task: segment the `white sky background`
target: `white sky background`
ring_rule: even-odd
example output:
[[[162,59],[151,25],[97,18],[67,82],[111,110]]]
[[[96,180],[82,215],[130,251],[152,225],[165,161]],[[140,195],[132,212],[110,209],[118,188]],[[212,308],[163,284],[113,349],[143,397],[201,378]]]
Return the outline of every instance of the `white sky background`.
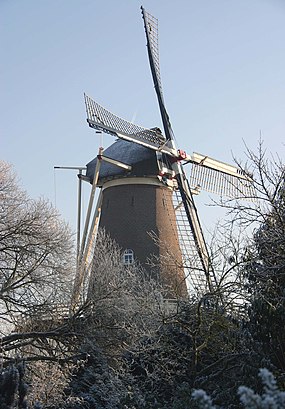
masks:
[[[42,196],[56,204],[63,217],[76,229],[77,180],[75,171],[53,171],[54,165],[69,166],[83,166],[97,155],[100,138],[87,124],[83,96],[85,92],[111,111],[124,118],[146,127],[161,126],[158,108],[148,63],[145,35],[140,9],[141,0],[0,0],[0,34],[1,54],[0,93],[0,129],[1,159],[12,163],[29,195],[34,198]],[[190,153],[194,151],[231,163],[233,154],[239,158],[244,158],[244,141],[252,150],[257,146],[260,133],[268,150],[284,158],[285,104],[285,0],[169,0],[145,0],[143,4],[146,10],[159,19],[161,76],[166,104],[179,147]],[[203,227],[208,227],[214,222],[218,212],[202,205],[210,199],[203,193],[198,202]],[[114,140],[110,137],[104,136],[104,148]],[[85,185],[85,207],[89,188]]]

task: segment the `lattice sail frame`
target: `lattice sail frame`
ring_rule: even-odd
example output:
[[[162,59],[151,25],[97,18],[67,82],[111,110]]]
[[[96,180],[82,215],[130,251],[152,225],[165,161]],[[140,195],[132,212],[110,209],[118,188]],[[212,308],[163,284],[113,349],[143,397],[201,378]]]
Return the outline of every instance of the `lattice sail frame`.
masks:
[[[172,156],[177,156],[177,152],[172,148],[167,146],[167,142],[168,142],[161,132],[159,128],[150,129],[139,126],[121,118],[106,109],[91,98],[88,95],[84,94],[87,117],[87,121],[90,127],[114,136],[130,141],[138,143],[152,149],[166,153]]]
[[[150,46],[153,59],[154,67],[156,74],[158,84],[161,96],[163,96],[161,78],[160,70],[159,53],[159,47],[158,24],[158,19],[157,19],[145,10],[146,9],[141,8],[144,18],[145,24],[145,28],[148,34],[149,44]]]
[[[179,190],[174,190],[172,196],[176,219],[176,223],[183,264],[184,272],[188,290],[190,294],[195,295],[203,294],[215,285],[215,278],[212,271],[209,269],[207,278],[197,248],[185,209],[183,205],[181,196]]]
[[[197,153],[193,153],[191,162],[192,162],[189,180],[191,187],[201,189],[216,194],[233,198],[240,199],[244,198],[254,200],[255,194],[255,190],[251,176],[240,169],[236,167]]]

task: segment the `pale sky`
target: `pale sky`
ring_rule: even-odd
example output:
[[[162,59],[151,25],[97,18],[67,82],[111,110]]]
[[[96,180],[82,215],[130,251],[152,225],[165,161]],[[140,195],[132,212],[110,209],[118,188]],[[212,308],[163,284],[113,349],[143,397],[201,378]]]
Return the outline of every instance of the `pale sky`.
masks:
[[[126,119],[147,127],[161,126],[158,108],[148,63],[145,36],[140,9],[141,4],[159,20],[160,61],[162,82],[166,104],[179,147],[190,153],[194,151],[231,163],[233,155],[244,159],[244,142],[252,149],[256,148],[261,133],[268,152],[277,152],[284,159],[285,107],[285,0],[147,0],[143,1],[133,0],[0,0],[0,41],[1,45],[0,106],[1,120],[0,125],[1,159],[12,163],[22,182],[23,187],[32,198],[45,197],[57,206],[63,217],[76,228],[77,180],[75,171],[54,171],[53,166],[83,166],[97,155],[100,137],[87,126],[83,96],[84,91],[108,109]],[[216,217],[202,204],[208,201],[208,195],[204,193],[197,202],[203,225],[208,226]],[[105,136],[102,143],[105,148],[114,140]],[[86,185],[84,189],[86,197],[90,187]]]

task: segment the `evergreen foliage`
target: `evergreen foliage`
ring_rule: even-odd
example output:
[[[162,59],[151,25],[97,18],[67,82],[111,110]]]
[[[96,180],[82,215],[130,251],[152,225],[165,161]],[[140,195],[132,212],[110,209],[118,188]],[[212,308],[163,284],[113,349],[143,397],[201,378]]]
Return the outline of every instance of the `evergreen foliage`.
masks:
[[[259,377],[261,378],[263,386],[263,393],[261,394],[256,393],[250,388],[241,385],[238,389],[238,394],[240,398],[240,402],[245,409],[283,409],[285,406],[285,392],[280,391],[277,386],[276,380],[271,372],[264,368],[259,370]],[[208,396],[204,390],[196,390],[192,392],[192,396],[198,405],[199,409],[219,409],[212,403],[212,399]],[[227,404],[224,404],[221,408],[228,408]]]
[[[87,354],[87,359],[84,366],[77,372],[75,377],[71,381],[69,386],[66,391],[66,396],[72,397],[73,399],[69,399],[69,403],[65,407],[69,409],[77,409],[80,401],[80,408],[97,409],[110,409],[117,408],[121,398],[122,387],[121,383],[114,370],[108,365],[106,357],[102,351],[93,343],[89,341],[87,344],[82,347],[83,351]],[[73,398],[79,398],[78,400]]]
[[[283,373],[285,373],[285,292],[285,210],[284,187],[283,184],[272,199],[272,205],[269,213],[264,216],[264,222],[255,233],[254,238],[254,245],[251,251],[245,274],[248,281],[248,289],[251,294],[251,305],[249,311],[249,319],[250,317],[249,329],[255,341],[261,345],[264,355],[269,356],[273,364]]]
[[[24,380],[24,366],[22,363],[17,365],[11,365],[1,371],[0,376],[0,409],[10,409],[14,408],[25,409],[28,407],[26,398],[27,394],[28,387]]]

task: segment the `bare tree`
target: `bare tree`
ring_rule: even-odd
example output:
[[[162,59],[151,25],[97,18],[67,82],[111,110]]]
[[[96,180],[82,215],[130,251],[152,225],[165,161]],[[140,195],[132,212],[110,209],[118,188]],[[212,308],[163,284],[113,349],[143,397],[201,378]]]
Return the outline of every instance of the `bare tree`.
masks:
[[[280,189],[284,188],[284,175],[285,177],[284,163],[278,155],[269,155],[263,145],[263,141],[259,141],[258,148],[256,152],[246,148],[247,161],[243,162],[236,159],[236,162],[241,171],[248,174],[252,177],[254,189],[253,190],[254,194],[249,197],[242,195],[243,200],[233,198],[229,199],[225,198],[217,204],[228,209],[227,219],[228,223],[233,223],[238,224],[244,229],[251,226],[251,231],[267,220],[268,215],[273,211],[278,211],[278,197],[280,193]]]
[[[1,344],[0,357],[5,365],[22,359],[27,362],[28,374],[33,374],[34,387],[31,392],[33,397],[45,395],[47,401],[54,391],[41,387],[41,379],[49,378],[49,373],[54,374],[53,379],[62,393],[71,373],[72,365],[68,364],[65,369],[58,365],[82,359],[88,356],[96,356],[98,347],[103,350],[110,364],[111,372],[122,365],[122,355],[132,347],[139,339],[152,337],[168,314],[164,304],[162,287],[154,280],[137,264],[125,266],[122,261],[121,249],[103,232],[98,233],[94,262],[85,300],[73,316],[62,315],[63,307],[70,302],[70,291],[69,287],[72,282],[74,261],[71,234],[67,226],[60,221],[56,212],[49,203],[43,200],[31,200],[19,187],[9,165],[1,162],[0,183],[1,206],[0,223],[0,294]]]
[[[213,293],[223,301],[223,307],[232,310],[243,310],[251,295],[247,291],[247,279],[245,272],[249,263],[258,262],[259,254],[256,244],[256,240],[261,230],[264,232],[264,226],[270,220],[280,221],[277,229],[270,229],[266,237],[269,246],[273,251],[273,259],[275,255],[275,251],[284,236],[283,210],[280,204],[280,193],[284,187],[284,165],[278,156],[268,155],[260,140],[257,151],[246,150],[247,160],[243,162],[235,160],[242,173],[248,174],[252,177],[253,193],[250,197],[242,194],[237,198],[222,197],[218,202],[213,200],[212,205],[222,207],[227,211],[224,219],[220,221],[212,235],[212,239],[209,247],[211,263],[216,279],[216,283]],[[284,264],[284,251],[279,258],[279,263]],[[263,233],[263,244],[265,244],[265,237]],[[272,245],[274,237],[275,245]]]
[[[70,287],[73,274],[74,255],[72,234],[67,224],[61,221],[57,212],[48,201],[43,199],[31,200],[20,187],[10,165],[4,162],[0,162],[0,292],[1,348],[3,353],[11,357],[17,348],[31,342],[32,338],[37,339],[44,338],[44,332],[52,332],[52,321],[58,321],[64,307],[69,303],[70,295]]]
[[[99,230],[96,242],[96,251],[89,283],[87,301],[82,307],[85,312],[85,316],[89,321],[88,332],[92,331],[99,345],[103,346],[105,351],[114,356],[120,356],[122,350],[126,350],[138,339],[154,332],[161,323],[168,312],[164,302],[163,293],[163,287],[155,280],[138,264],[123,265],[122,252],[118,245],[103,230]]]

